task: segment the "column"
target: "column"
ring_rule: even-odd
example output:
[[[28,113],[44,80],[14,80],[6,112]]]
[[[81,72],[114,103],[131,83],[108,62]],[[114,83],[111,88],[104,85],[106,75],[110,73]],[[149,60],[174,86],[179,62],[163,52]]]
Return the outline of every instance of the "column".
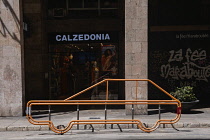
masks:
[[[147,53],[148,48],[148,0],[125,0],[125,33],[125,78],[128,79],[147,79],[148,77],[148,68],[147,70],[148,62],[147,58],[148,52]],[[136,100],[134,99],[142,100],[146,100],[148,96],[147,89],[147,82],[139,82],[136,84],[135,82],[126,82],[125,85],[126,93],[125,91],[126,100]],[[147,105],[135,105],[135,114],[147,114]],[[131,114],[131,105],[126,105],[126,114]],[[136,96],[136,92],[137,90],[137,94]],[[137,84],[137,88],[136,87]]]
[[[21,22],[20,18],[21,20],[20,0],[0,0],[0,116],[21,116],[22,114],[22,100],[23,96],[22,85],[22,58],[21,60],[22,55],[21,53],[22,49],[21,30]]]

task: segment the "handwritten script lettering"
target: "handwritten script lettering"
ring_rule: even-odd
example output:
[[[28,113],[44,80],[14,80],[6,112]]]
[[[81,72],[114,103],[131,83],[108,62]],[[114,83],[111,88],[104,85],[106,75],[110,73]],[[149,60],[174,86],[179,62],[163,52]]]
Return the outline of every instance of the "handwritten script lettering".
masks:
[[[161,66],[161,77],[163,77],[166,79],[170,77],[173,79],[179,80],[180,79],[190,79],[195,78],[195,80],[202,80],[208,82],[208,77],[210,77],[210,65],[206,66],[201,66],[199,62],[201,62],[205,61],[207,57],[206,52],[205,50],[198,50],[192,51],[189,47],[184,54],[182,49],[175,51],[173,50],[169,51],[170,55],[168,62],[168,64],[164,65]],[[177,62],[180,64],[176,65],[175,65],[173,64]]]

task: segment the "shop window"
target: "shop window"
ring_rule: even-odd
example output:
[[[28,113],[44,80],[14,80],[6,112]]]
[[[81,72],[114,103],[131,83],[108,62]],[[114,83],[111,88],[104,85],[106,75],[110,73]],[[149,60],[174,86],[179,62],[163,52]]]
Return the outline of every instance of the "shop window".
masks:
[[[162,26],[189,25],[206,25],[210,24],[210,19],[209,21],[210,15],[210,1],[208,0],[169,0],[149,0],[149,22],[150,26]]]
[[[117,5],[117,1],[115,0],[101,0],[100,4],[101,2],[101,8],[117,8],[118,6]]]
[[[84,8],[98,8],[98,0],[84,0]]]
[[[119,0],[60,0],[62,1],[55,0],[51,0],[49,1],[48,2],[48,17],[51,18],[68,18],[91,18],[110,17],[116,17],[118,16]]]
[[[109,78],[118,78],[118,69],[119,71],[118,64],[118,44],[114,43],[92,43],[90,44],[84,43],[80,44],[49,44],[50,56],[50,64],[49,73],[50,77],[49,79],[50,91],[50,95],[51,99],[64,99],[104,79]],[[95,88],[88,91],[77,99],[105,99],[105,94],[106,86],[102,84],[102,85],[98,86]],[[110,85],[109,89],[110,95],[110,99],[118,99],[118,84]]]
[[[69,0],[68,2],[67,0],[68,8],[83,8],[83,0]]]

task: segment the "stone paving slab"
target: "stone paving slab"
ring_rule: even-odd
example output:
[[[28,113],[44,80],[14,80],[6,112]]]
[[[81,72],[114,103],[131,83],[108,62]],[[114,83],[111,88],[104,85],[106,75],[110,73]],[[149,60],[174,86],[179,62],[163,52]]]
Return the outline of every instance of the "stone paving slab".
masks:
[[[190,113],[186,114],[182,114],[182,116],[180,120],[175,125],[174,123],[174,127],[179,128],[209,128],[210,126],[210,108],[203,108],[205,109],[201,109],[193,110],[192,114]],[[26,118],[27,117],[0,117],[0,131],[45,131],[50,129],[47,125],[34,125],[30,124]],[[52,113],[52,115],[51,119],[53,122],[55,126],[60,125],[64,125],[66,126],[71,120],[75,120],[78,118],[76,117],[77,113],[76,110],[75,112],[66,112]],[[81,111],[80,112],[80,120],[83,119],[90,119],[91,117],[95,117],[99,118],[104,119],[104,111],[102,110],[83,110]],[[130,119],[133,117],[130,115],[125,115],[125,111],[121,109],[117,109],[119,110],[108,110],[107,113],[107,119]],[[149,126],[153,126],[155,122],[159,119],[159,114],[153,114],[149,115],[134,115],[134,119],[139,119],[144,123]],[[161,119],[171,119],[175,117],[176,115],[175,113],[167,112],[163,112],[165,113],[161,113]],[[33,117],[37,120],[49,120],[48,114],[40,115],[33,115]],[[132,128],[132,124],[120,124],[121,128],[123,129]],[[104,125],[95,124],[92,126],[96,129],[104,129]],[[173,126],[169,124],[165,124],[167,125],[161,125],[160,127],[170,128]],[[84,125],[80,125],[79,127],[80,129],[84,129]],[[111,125],[107,125],[107,129],[111,129]],[[77,128],[76,124],[72,129],[77,129]],[[118,128],[118,126],[114,124],[114,128]],[[135,124],[133,128],[137,128]]]

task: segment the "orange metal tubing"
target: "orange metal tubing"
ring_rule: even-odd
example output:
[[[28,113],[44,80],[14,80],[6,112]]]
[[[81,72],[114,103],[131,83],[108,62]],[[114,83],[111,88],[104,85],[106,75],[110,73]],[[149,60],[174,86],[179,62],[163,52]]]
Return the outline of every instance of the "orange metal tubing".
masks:
[[[46,120],[34,120],[31,114],[31,109],[33,105],[126,105],[151,104],[156,104],[173,105],[177,105],[178,108],[181,108],[181,102],[175,98],[155,83],[152,81],[148,79],[106,79],[99,82],[68,98],[64,100],[38,100],[30,101],[27,103],[27,107],[26,116],[29,122],[35,125],[48,125],[50,129],[56,133],[65,133],[69,131],[73,126],[73,125],[84,124],[136,124],[140,130],[147,132],[151,132],[157,129],[160,124],[173,124],[179,121],[179,120],[181,116],[181,110],[178,114],[178,111],[175,118],[170,120],[162,119],[157,121],[152,127],[148,128],[143,125],[140,120],[133,119],[129,120],[77,120],[73,120],[69,122],[67,126],[63,129],[59,129],[55,127],[52,121]],[[136,100],[108,100],[109,95],[109,81],[136,81]],[[138,81],[145,81],[149,82],[159,89],[160,90],[167,95],[173,99],[171,100],[137,100],[138,88]],[[106,100],[70,100],[101,84],[106,82]]]

